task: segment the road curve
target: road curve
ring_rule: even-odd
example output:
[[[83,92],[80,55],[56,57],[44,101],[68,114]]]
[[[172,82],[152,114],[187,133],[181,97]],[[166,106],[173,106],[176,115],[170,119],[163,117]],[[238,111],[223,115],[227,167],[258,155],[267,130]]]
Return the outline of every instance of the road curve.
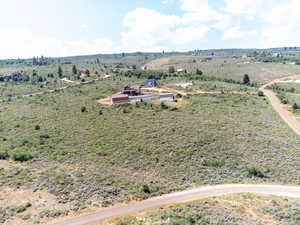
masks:
[[[130,204],[118,207],[114,207],[101,210],[92,214],[82,216],[59,222],[51,223],[48,225],[85,225],[102,221],[107,219],[131,214],[146,210],[157,208],[171,204],[182,203],[190,201],[197,200],[209,197],[218,196],[227,194],[248,193],[252,193],[270,195],[290,197],[300,198],[300,186],[291,186],[248,184],[226,184],[228,185],[211,186],[207,186],[161,196],[149,199],[144,201],[131,203]],[[273,80],[264,85],[260,89],[268,98],[273,108],[289,126],[292,130],[300,136],[300,122],[286,109],[282,105],[280,101],[274,92],[265,88],[271,85],[287,79],[299,79],[300,75],[296,75]]]
[[[298,79],[300,78],[300,75],[292,75],[294,76],[290,76],[278,79],[273,80],[267,83],[260,88],[260,90],[264,92],[265,96],[267,96],[271,104],[274,109],[280,116],[296,134],[300,136],[300,123],[291,112],[286,109],[280,101],[276,95],[277,94],[272,91],[273,90],[265,89],[269,86],[273,84],[278,83],[281,81],[287,80]]]
[[[100,222],[106,219],[127,215],[135,213],[146,210],[157,208],[171,204],[182,203],[201,199],[214,196],[218,196],[227,194],[248,193],[252,193],[269,195],[291,197],[296,198],[300,198],[300,186],[291,186],[269,185],[241,184],[226,184],[228,185],[210,186],[201,187],[189,190],[165,195],[158,197],[153,198],[139,202],[130,203],[130,204],[118,207],[114,207],[101,210],[92,214],[78,217],[67,220],[61,222],[51,223],[48,225],[85,225],[93,223]]]

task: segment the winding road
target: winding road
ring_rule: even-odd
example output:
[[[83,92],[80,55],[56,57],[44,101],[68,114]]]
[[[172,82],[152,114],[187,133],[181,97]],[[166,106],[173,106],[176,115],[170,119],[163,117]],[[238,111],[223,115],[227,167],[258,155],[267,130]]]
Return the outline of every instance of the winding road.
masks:
[[[197,200],[209,197],[218,196],[228,194],[247,193],[251,193],[289,197],[300,198],[300,186],[290,186],[250,184],[226,184],[228,185],[206,186],[180,192],[164,195],[139,202],[135,202],[122,206],[103,209],[91,214],[73,218],[60,222],[51,223],[48,225],[83,225],[100,222],[106,219],[127,215],[172,204],[188,202],[189,201]],[[300,75],[295,76],[291,76],[278,79],[269,82],[260,88],[268,98],[273,108],[288,125],[292,130],[300,136],[300,122],[285,108],[284,108],[274,92],[266,88],[270,85],[289,79],[299,79]]]

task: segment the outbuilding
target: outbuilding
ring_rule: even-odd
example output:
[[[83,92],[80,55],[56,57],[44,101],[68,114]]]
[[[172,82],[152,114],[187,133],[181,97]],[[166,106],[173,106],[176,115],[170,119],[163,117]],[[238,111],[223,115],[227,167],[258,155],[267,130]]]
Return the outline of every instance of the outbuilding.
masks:
[[[156,81],[156,79],[147,79],[145,82],[145,86],[150,87],[157,87],[158,85]]]
[[[129,97],[128,95],[124,94],[118,94],[120,95],[115,95],[111,97],[112,104],[126,103],[130,102]]]

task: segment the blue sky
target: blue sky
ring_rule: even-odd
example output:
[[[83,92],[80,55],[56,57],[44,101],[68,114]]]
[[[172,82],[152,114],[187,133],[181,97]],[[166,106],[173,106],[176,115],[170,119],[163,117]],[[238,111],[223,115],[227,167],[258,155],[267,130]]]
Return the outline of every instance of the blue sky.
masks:
[[[287,46],[299,46],[300,31],[298,23],[300,16],[298,12],[300,1],[296,0],[151,0],[112,0],[108,1],[100,0],[12,0],[1,3],[0,26],[1,30],[0,41],[0,58],[19,58],[30,57],[34,55],[55,56],[63,56],[104,53],[146,51],[182,51],[196,49],[235,48],[257,48]]]

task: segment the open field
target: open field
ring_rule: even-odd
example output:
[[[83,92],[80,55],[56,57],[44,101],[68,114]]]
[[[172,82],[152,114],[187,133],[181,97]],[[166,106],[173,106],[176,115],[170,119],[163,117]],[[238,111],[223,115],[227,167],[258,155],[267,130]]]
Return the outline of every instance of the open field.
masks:
[[[173,66],[177,69],[181,68],[187,70],[188,72],[195,73],[196,69],[200,69],[205,75],[223,78],[229,78],[241,81],[244,74],[249,74],[253,81],[260,82],[264,82],[280,77],[287,76],[293,74],[300,74],[300,66],[277,63],[248,63],[252,58],[244,59],[233,59],[232,56],[222,57],[215,57],[212,61],[204,62],[200,62],[203,57],[197,56],[172,56],[167,58],[168,60],[159,59],[158,62],[164,62],[162,63],[157,63],[157,61],[147,64],[148,69],[160,69],[166,71],[168,71],[169,66]]]
[[[170,104],[159,104],[152,102],[118,105],[109,108],[96,102],[118,92],[127,84],[144,84],[147,74],[152,76],[152,70],[144,74],[137,71],[126,76],[122,73],[129,66],[135,65],[139,66],[156,58],[140,56],[140,62],[134,57],[120,57],[100,60],[100,63],[82,60],[74,63],[78,69],[84,68],[90,70],[91,75],[78,79],[72,74],[73,64],[61,64],[63,76],[77,83],[63,82],[57,74],[58,64],[34,67],[38,75],[48,80],[38,84],[5,82],[0,83],[1,102],[0,109],[0,188],[7,193],[1,195],[0,222],[7,225],[21,224],[25,225],[49,222],[56,218],[91,212],[100,208],[142,199],[205,184],[244,183],[268,183],[299,184],[300,140],[273,110],[266,99],[257,95],[257,86],[253,87],[229,80],[241,81],[246,64],[239,70],[231,59],[224,69],[218,71],[214,61],[205,63],[208,72],[202,77],[164,74],[153,74],[161,76],[159,83],[162,87],[175,89],[173,93],[188,93],[184,95],[177,95],[177,102]],[[254,73],[248,72],[254,81],[262,82],[266,79],[288,74],[298,67],[285,68],[278,64],[255,64],[253,69]],[[10,97],[59,88],[63,86],[72,86],[61,91],[8,101]],[[88,81],[108,74],[112,76],[107,79],[102,79],[86,85],[77,85],[78,82]],[[33,79],[33,66],[24,72]],[[22,201],[16,201],[23,195],[29,195]],[[16,200],[9,201],[15,191]],[[169,56],[171,62],[179,56]],[[191,83],[184,88],[179,85]],[[276,74],[277,69],[284,72]],[[296,87],[293,94],[298,94]],[[9,64],[6,69],[13,67]]]
[[[40,221],[82,210],[86,207],[97,208],[135,199],[142,199],[201,184],[213,184],[239,182],[298,183],[299,149],[300,143],[298,138],[278,117],[264,98],[255,95],[211,94],[196,95],[185,98],[185,105],[177,109],[173,107],[162,108],[158,105],[147,103],[135,105],[125,105],[109,108],[99,105],[96,100],[112,94],[128,83],[142,82],[142,80],[129,78],[98,81],[93,84],[75,87],[60,92],[18,100],[1,104],[1,152],[8,152],[10,160],[18,160],[20,153],[34,158],[19,165],[3,168],[0,173],[2,188],[26,190],[40,190],[54,195],[58,202],[64,204],[66,212],[49,211],[49,217],[43,217],[38,213],[32,213],[30,221]],[[257,176],[252,175],[252,167],[263,175]],[[86,111],[82,112],[82,106],[86,107]]]
[[[180,224],[189,225],[197,224],[214,225],[262,225],[294,225],[299,223],[299,217],[300,201],[297,199],[291,199],[276,197],[269,197],[252,194],[239,194],[235,195],[229,195],[220,197],[208,198],[207,199],[190,203],[175,205],[133,215],[99,223],[96,225],[144,225],[148,224],[167,225],[176,225]]]

